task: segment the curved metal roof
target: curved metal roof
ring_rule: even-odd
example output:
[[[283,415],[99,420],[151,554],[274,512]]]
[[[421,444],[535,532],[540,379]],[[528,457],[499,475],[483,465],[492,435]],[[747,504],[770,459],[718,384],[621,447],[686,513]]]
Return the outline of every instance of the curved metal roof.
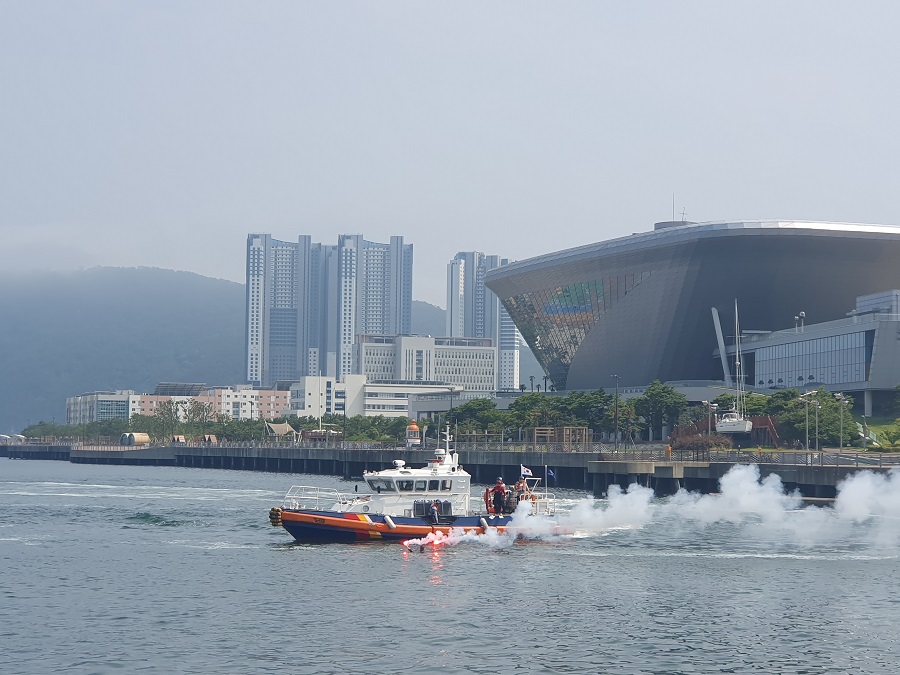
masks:
[[[816,221],[776,220],[759,221],[741,221],[689,223],[680,226],[667,224],[663,228],[585,245],[514,262],[487,272],[486,280],[505,277],[543,267],[606,255],[636,252],[647,249],[719,237],[733,236],[737,230],[749,235],[757,234],[762,235],[777,233],[781,236],[794,234],[830,236],[854,236],[900,238],[900,226]]]

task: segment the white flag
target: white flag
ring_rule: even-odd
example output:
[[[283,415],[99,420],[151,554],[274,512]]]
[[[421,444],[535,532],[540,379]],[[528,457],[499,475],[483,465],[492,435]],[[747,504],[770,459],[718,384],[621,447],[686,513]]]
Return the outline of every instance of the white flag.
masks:
[[[520,465],[521,471],[521,475],[527,477],[532,477],[533,475],[531,470],[523,465]]]

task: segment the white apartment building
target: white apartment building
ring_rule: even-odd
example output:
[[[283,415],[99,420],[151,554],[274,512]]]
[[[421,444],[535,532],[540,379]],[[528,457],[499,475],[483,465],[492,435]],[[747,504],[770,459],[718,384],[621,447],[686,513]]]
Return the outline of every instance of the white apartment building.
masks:
[[[247,241],[246,360],[246,381],[257,386],[272,386],[278,380],[296,380],[307,375],[327,375],[339,379],[352,373],[355,336],[364,333],[409,333],[411,325],[413,245],[403,243],[403,237],[395,236],[386,244],[367,241],[360,235],[341,235],[336,245],[313,243],[309,235],[301,235],[296,243],[276,240],[267,234],[250,234]]]

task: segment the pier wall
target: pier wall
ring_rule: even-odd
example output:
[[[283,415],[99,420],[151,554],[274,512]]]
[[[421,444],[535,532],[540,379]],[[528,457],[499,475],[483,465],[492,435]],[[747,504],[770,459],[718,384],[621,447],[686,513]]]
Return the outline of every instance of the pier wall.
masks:
[[[885,472],[900,464],[900,457],[879,455],[859,456],[834,455],[828,464],[813,463],[802,453],[791,462],[789,454],[776,463],[763,461],[766,457],[720,461],[677,461],[629,458],[627,453],[616,459],[597,459],[600,453],[550,452],[521,450],[459,449],[459,461],[473,477],[473,483],[493,484],[499,475],[510,483],[519,477],[521,465],[529,467],[535,477],[543,478],[548,465],[556,476],[549,481],[550,488],[559,487],[590,491],[597,497],[605,496],[612,484],[624,489],[635,483],[652,489],[659,496],[673,494],[682,488],[703,493],[718,492],[720,479],[735,464],[756,464],[762,477],[777,473],[788,491],[798,490],[805,498],[834,498],[838,484],[851,474],[865,470]],[[166,446],[142,448],[115,446],[88,448],[64,445],[15,444],[0,447],[0,455],[15,459],[57,460],[85,464],[172,466],[339,476],[347,480],[361,479],[364,472],[390,468],[394,459],[402,459],[410,466],[421,466],[430,453],[402,448],[365,449],[279,446]],[[823,462],[822,454],[815,461]]]
[[[711,493],[719,491],[719,481],[737,462],[610,461],[589,461],[588,470],[591,477],[591,490],[596,497],[605,496],[611,486],[615,485],[624,490],[630,485],[635,483],[653,489],[657,496],[672,495],[680,489],[703,493]],[[896,467],[888,465],[864,464],[812,465],[755,463],[763,479],[773,473],[779,476],[787,493],[797,491],[805,498],[833,499],[837,494],[837,486],[848,477],[860,471],[887,472]]]

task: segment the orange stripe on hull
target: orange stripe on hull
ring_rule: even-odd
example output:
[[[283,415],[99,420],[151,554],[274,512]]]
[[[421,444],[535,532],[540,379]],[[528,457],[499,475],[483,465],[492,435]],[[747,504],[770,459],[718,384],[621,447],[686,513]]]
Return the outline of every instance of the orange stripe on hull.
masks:
[[[454,528],[450,526],[411,525],[399,524],[391,530],[385,522],[374,522],[367,514],[345,513],[335,516],[328,516],[298,512],[284,511],[281,520],[314,525],[325,528],[331,528],[354,531],[358,534],[365,534],[372,539],[382,539],[382,533],[389,533],[393,536],[416,537],[421,537],[437,531],[447,535],[453,530],[482,534],[485,530],[479,526],[460,527]],[[506,531],[506,527],[500,526],[491,529],[501,533]]]

